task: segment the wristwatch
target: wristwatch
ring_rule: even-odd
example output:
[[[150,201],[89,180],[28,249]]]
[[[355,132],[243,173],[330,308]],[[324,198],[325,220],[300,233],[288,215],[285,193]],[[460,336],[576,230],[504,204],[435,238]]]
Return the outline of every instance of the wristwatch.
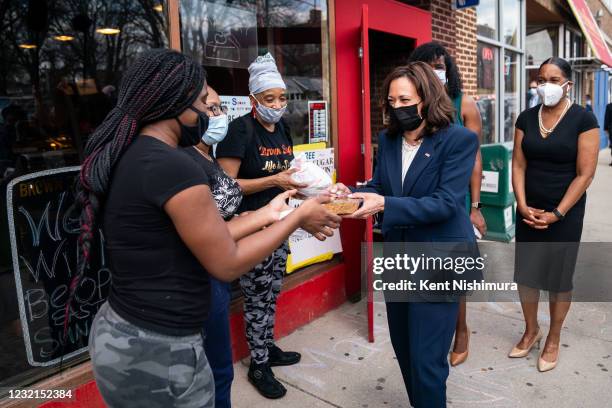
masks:
[[[480,202],[472,202],[471,205],[472,208],[478,209],[482,208],[482,203]]]
[[[559,220],[563,220],[565,217],[565,215],[560,212],[557,208],[556,208],[552,210],[552,212]]]

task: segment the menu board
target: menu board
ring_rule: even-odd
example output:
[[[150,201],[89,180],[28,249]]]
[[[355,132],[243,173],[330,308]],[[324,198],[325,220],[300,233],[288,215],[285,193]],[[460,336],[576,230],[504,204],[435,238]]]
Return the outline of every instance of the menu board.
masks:
[[[111,281],[110,271],[107,267],[103,248],[104,236],[100,230],[96,230],[90,266],[78,285],[69,313],[68,325],[65,330],[66,312],[70,281],[77,271],[78,259],[79,211],[74,202],[73,189],[81,167],[68,167],[34,173],[12,180],[7,189],[7,210],[12,257],[20,316],[28,362],[33,366],[50,366],[58,363],[62,357],[67,359],[86,352],[91,324],[98,309],[107,297]]]

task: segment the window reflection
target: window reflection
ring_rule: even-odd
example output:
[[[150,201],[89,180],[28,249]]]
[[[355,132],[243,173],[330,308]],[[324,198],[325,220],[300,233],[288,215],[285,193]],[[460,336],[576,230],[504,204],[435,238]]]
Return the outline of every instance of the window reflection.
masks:
[[[519,62],[519,58],[518,54],[506,50],[504,60],[504,82],[505,86],[504,101],[504,142],[512,141],[514,138],[514,127],[517,116],[520,112],[520,98],[519,91],[520,87]]]
[[[0,175],[12,168],[18,175],[46,168],[78,164],[88,137],[101,122],[115,103],[121,74],[138,52],[147,48],[167,46],[165,14],[159,11],[162,3],[152,0],[113,2],[99,0],[95,1],[23,2],[8,2],[6,12],[1,17],[3,35],[0,40],[0,107],[15,107],[17,114],[3,116],[3,135]]]
[[[519,48],[520,34],[519,28],[521,19],[521,10],[519,0],[505,0],[502,2],[503,12],[502,14],[503,18],[503,35],[505,43]]]
[[[497,31],[498,27],[497,20],[497,6],[498,0],[481,0],[477,8],[477,34],[492,39],[497,39]]]
[[[538,66],[548,58],[552,56],[558,56],[558,27],[552,27],[528,34],[526,38],[527,65],[538,65]]]
[[[181,31],[183,52],[201,60],[208,72],[211,84],[221,96],[248,96],[248,65],[259,55],[271,52],[276,60],[279,70],[287,86],[288,106],[284,119],[289,125],[294,144],[309,143],[308,101],[328,99],[326,76],[328,60],[325,44],[327,40],[326,1],[317,1],[272,0],[263,2],[241,1],[216,1],[182,0],[181,5]]]
[[[497,54],[498,50],[492,46],[478,42],[477,53],[477,87],[476,101],[482,118],[483,127],[482,132],[482,144],[494,143],[496,135],[496,102],[497,88],[496,90]]]

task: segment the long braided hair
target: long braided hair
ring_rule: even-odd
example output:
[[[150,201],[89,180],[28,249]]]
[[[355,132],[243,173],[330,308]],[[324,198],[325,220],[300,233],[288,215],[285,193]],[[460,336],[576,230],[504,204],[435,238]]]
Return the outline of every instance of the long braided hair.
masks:
[[[143,125],[176,117],[191,106],[200,93],[206,81],[206,73],[202,66],[186,55],[167,49],[156,49],[141,54],[125,73],[122,79],[117,104],[91,136],[85,148],[86,157],[82,165],[80,175],[76,188],[76,202],[80,207],[80,234],[78,240],[78,258],[77,272],[71,280],[68,300],[66,304],[64,327],[64,337],[66,336],[70,315],[70,308],[76,291],[84,274],[89,267],[91,259],[91,250],[96,228],[100,223],[100,215],[111,181],[112,170],[122,155],[134,140]]]

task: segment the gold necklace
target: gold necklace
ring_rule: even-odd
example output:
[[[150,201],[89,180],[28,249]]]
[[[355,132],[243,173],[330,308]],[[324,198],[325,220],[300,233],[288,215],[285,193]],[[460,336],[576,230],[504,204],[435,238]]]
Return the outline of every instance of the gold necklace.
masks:
[[[538,113],[539,129],[542,137],[547,138],[554,130],[568,111],[571,105],[571,100],[570,102],[569,97],[566,101],[566,105],[564,109],[556,122],[552,128],[548,129],[544,126],[543,122],[542,113],[543,103],[540,107]]]

